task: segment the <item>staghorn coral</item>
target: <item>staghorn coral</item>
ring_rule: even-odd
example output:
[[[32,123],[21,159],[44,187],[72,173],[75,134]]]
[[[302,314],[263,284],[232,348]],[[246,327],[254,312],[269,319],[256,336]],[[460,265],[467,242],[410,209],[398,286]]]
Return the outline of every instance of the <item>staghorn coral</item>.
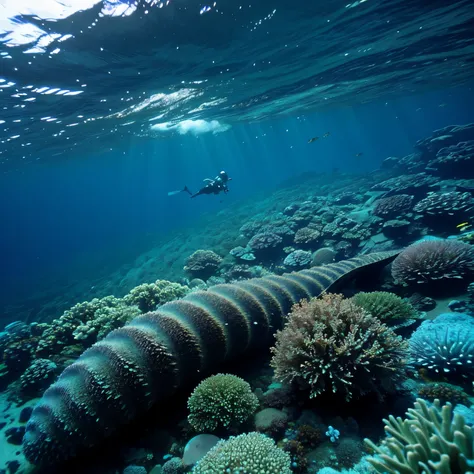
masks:
[[[124,327],[112,332],[81,355],[77,361],[66,368],[55,383],[49,387],[35,407],[28,422],[23,442],[23,450],[29,462],[42,466],[51,466],[74,456],[82,449],[96,445],[138,416],[143,414],[153,405],[171,395],[180,387],[194,382],[221,364],[269,344],[275,328],[281,327],[284,316],[296,301],[318,295],[337,283],[346,282],[362,271],[378,270],[392,261],[396,253],[389,252],[368,255],[319,268],[281,276],[272,276],[226,285],[219,285],[204,291],[192,292],[182,299],[162,305],[158,311],[140,316]]]
[[[222,258],[214,252],[210,250],[197,250],[186,259],[186,263],[183,270],[193,278],[197,278],[205,280],[212,276],[216,273],[219,266],[222,261]]]
[[[290,456],[285,452],[276,446],[272,439],[260,433],[252,432],[247,434],[243,434],[236,437],[231,437],[225,441],[221,441],[202,458],[193,469],[192,474],[220,474],[225,473],[266,474],[291,474],[290,463]]]
[[[283,264],[291,269],[299,269],[309,267],[312,259],[312,253],[308,251],[300,250],[295,250],[288,255],[284,260]]]
[[[154,310],[158,306],[178,298],[181,298],[189,292],[189,287],[176,283],[165,280],[157,280],[153,283],[140,285],[132,289],[129,294],[124,297],[126,304],[133,306],[138,306],[141,312],[145,313]]]
[[[360,292],[351,299],[356,305],[362,308],[373,316],[383,321],[387,322],[393,319],[413,319],[418,317],[418,314],[411,304],[393,293],[380,291],[377,291],[368,293]]]
[[[382,441],[382,447],[377,447],[370,439],[365,439],[366,444],[378,454],[367,459],[377,472],[385,474],[455,474],[471,473],[474,462],[474,441],[473,430],[465,424],[463,417],[458,414],[453,414],[452,405],[448,403],[442,407],[438,399],[431,407],[423,399],[417,399],[414,407],[408,410],[406,419],[392,416],[383,420],[388,437]]]
[[[375,216],[387,219],[392,219],[406,215],[412,208],[413,204],[413,200],[414,196],[406,194],[398,194],[386,198],[382,198],[375,201],[373,210],[372,212]]]
[[[418,391],[418,397],[431,401],[433,401],[438,398],[442,404],[448,403],[448,402],[453,404],[453,406],[459,403],[468,406],[470,406],[469,397],[462,389],[446,383],[431,383],[421,387]]]
[[[395,381],[403,375],[404,359],[407,345],[383,323],[340,295],[327,294],[318,299],[304,300],[293,307],[283,330],[276,332],[276,345],[272,349],[273,356],[271,364],[275,371],[275,379],[284,382],[296,382],[309,391],[311,399],[325,392],[342,393],[347,400],[371,392],[379,394],[392,388]]]
[[[402,251],[395,260],[392,265],[392,276],[398,282],[404,284],[420,284],[433,282],[441,280],[464,279],[462,278],[470,279],[474,274],[474,247],[468,244],[460,242],[448,240],[426,240],[411,245]]]
[[[221,427],[227,428],[240,425],[254,414],[259,405],[258,398],[252,393],[250,385],[244,380],[236,376],[229,374],[217,374],[203,380],[194,390],[188,400],[188,407],[189,411],[188,420],[191,425],[198,431],[212,432]]]
[[[451,191],[442,193],[438,192],[432,192],[428,193],[427,197],[416,204],[413,210],[427,216],[442,217],[452,217],[458,219],[460,219],[468,215],[474,206],[474,201],[470,193],[464,192]]]

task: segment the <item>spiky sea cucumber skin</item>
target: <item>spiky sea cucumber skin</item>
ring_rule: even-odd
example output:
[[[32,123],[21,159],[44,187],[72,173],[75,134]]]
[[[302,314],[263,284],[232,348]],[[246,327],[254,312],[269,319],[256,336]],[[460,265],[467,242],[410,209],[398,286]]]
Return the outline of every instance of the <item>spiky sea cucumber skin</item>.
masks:
[[[191,293],[182,299],[165,304],[158,311],[139,316],[126,326],[112,332],[81,355],[76,362],[66,368],[55,383],[48,389],[34,409],[26,428],[23,444],[24,454],[30,462],[37,465],[53,465],[75,456],[82,449],[93,446],[147,410],[159,400],[163,400],[184,384],[202,379],[228,360],[234,359],[246,352],[269,346],[275,331],[281,328],[284,316],[298,300],[317,296],[350,278],[360,270],[378,265],[386,265],[396,257],[396,252],[377,253],[294,273],[249,280],[232,284],[216,285],[208,290]]]

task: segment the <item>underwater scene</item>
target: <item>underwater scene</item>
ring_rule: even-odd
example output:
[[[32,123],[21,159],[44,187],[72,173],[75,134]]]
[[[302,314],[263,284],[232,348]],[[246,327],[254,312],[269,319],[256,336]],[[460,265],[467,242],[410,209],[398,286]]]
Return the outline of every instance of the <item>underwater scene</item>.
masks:
[[[294,0],[247,0],[0,0],[0,474],[474,474],[474,3],[468,0]]]

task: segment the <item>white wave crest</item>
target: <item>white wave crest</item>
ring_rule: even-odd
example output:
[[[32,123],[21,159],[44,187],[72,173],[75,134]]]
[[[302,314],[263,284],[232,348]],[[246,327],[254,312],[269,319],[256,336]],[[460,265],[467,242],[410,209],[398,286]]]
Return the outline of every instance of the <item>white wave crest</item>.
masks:
[[[185,120],[177,123],[167,122],[151,125],[150,130],[163,133],[176,132],[182,135],[191,134],[195,136],[207,133],[211,133],[215,134],[224,132],[230,129],[230,125],[222,123],[217,120],[206,121],[206,120],[199,119],[197,120]]]

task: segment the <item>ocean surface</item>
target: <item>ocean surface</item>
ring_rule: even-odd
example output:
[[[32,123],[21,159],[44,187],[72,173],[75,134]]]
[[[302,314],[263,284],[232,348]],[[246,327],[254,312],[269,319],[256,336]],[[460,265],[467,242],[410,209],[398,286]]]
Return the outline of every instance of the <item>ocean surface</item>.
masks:
[[[265,214],[281,192],[291,195],[300,184],[307,190],[313,178],[331,187],[346,179],[371,179],[389,156],[398,160],[414,152],[416,143],[446,126],[474,123],[474,10],[472,1],[406,0],[293,0],[200,1],[192,0],[0,0],[0,329],[12,322],[51,322],[76,303],[110,295],[122,297],[136,285],[162,279],[188,284],[182,264],[199,243],[220,246],[227,251],[242,244],[238,229],[255,215]],[[223,169],[230,175],[229,193],[191,198],[182,188],[195,192]],[[212,232],[228,230],[224,238]],[[271,271],[279,272],[274,261]]]

